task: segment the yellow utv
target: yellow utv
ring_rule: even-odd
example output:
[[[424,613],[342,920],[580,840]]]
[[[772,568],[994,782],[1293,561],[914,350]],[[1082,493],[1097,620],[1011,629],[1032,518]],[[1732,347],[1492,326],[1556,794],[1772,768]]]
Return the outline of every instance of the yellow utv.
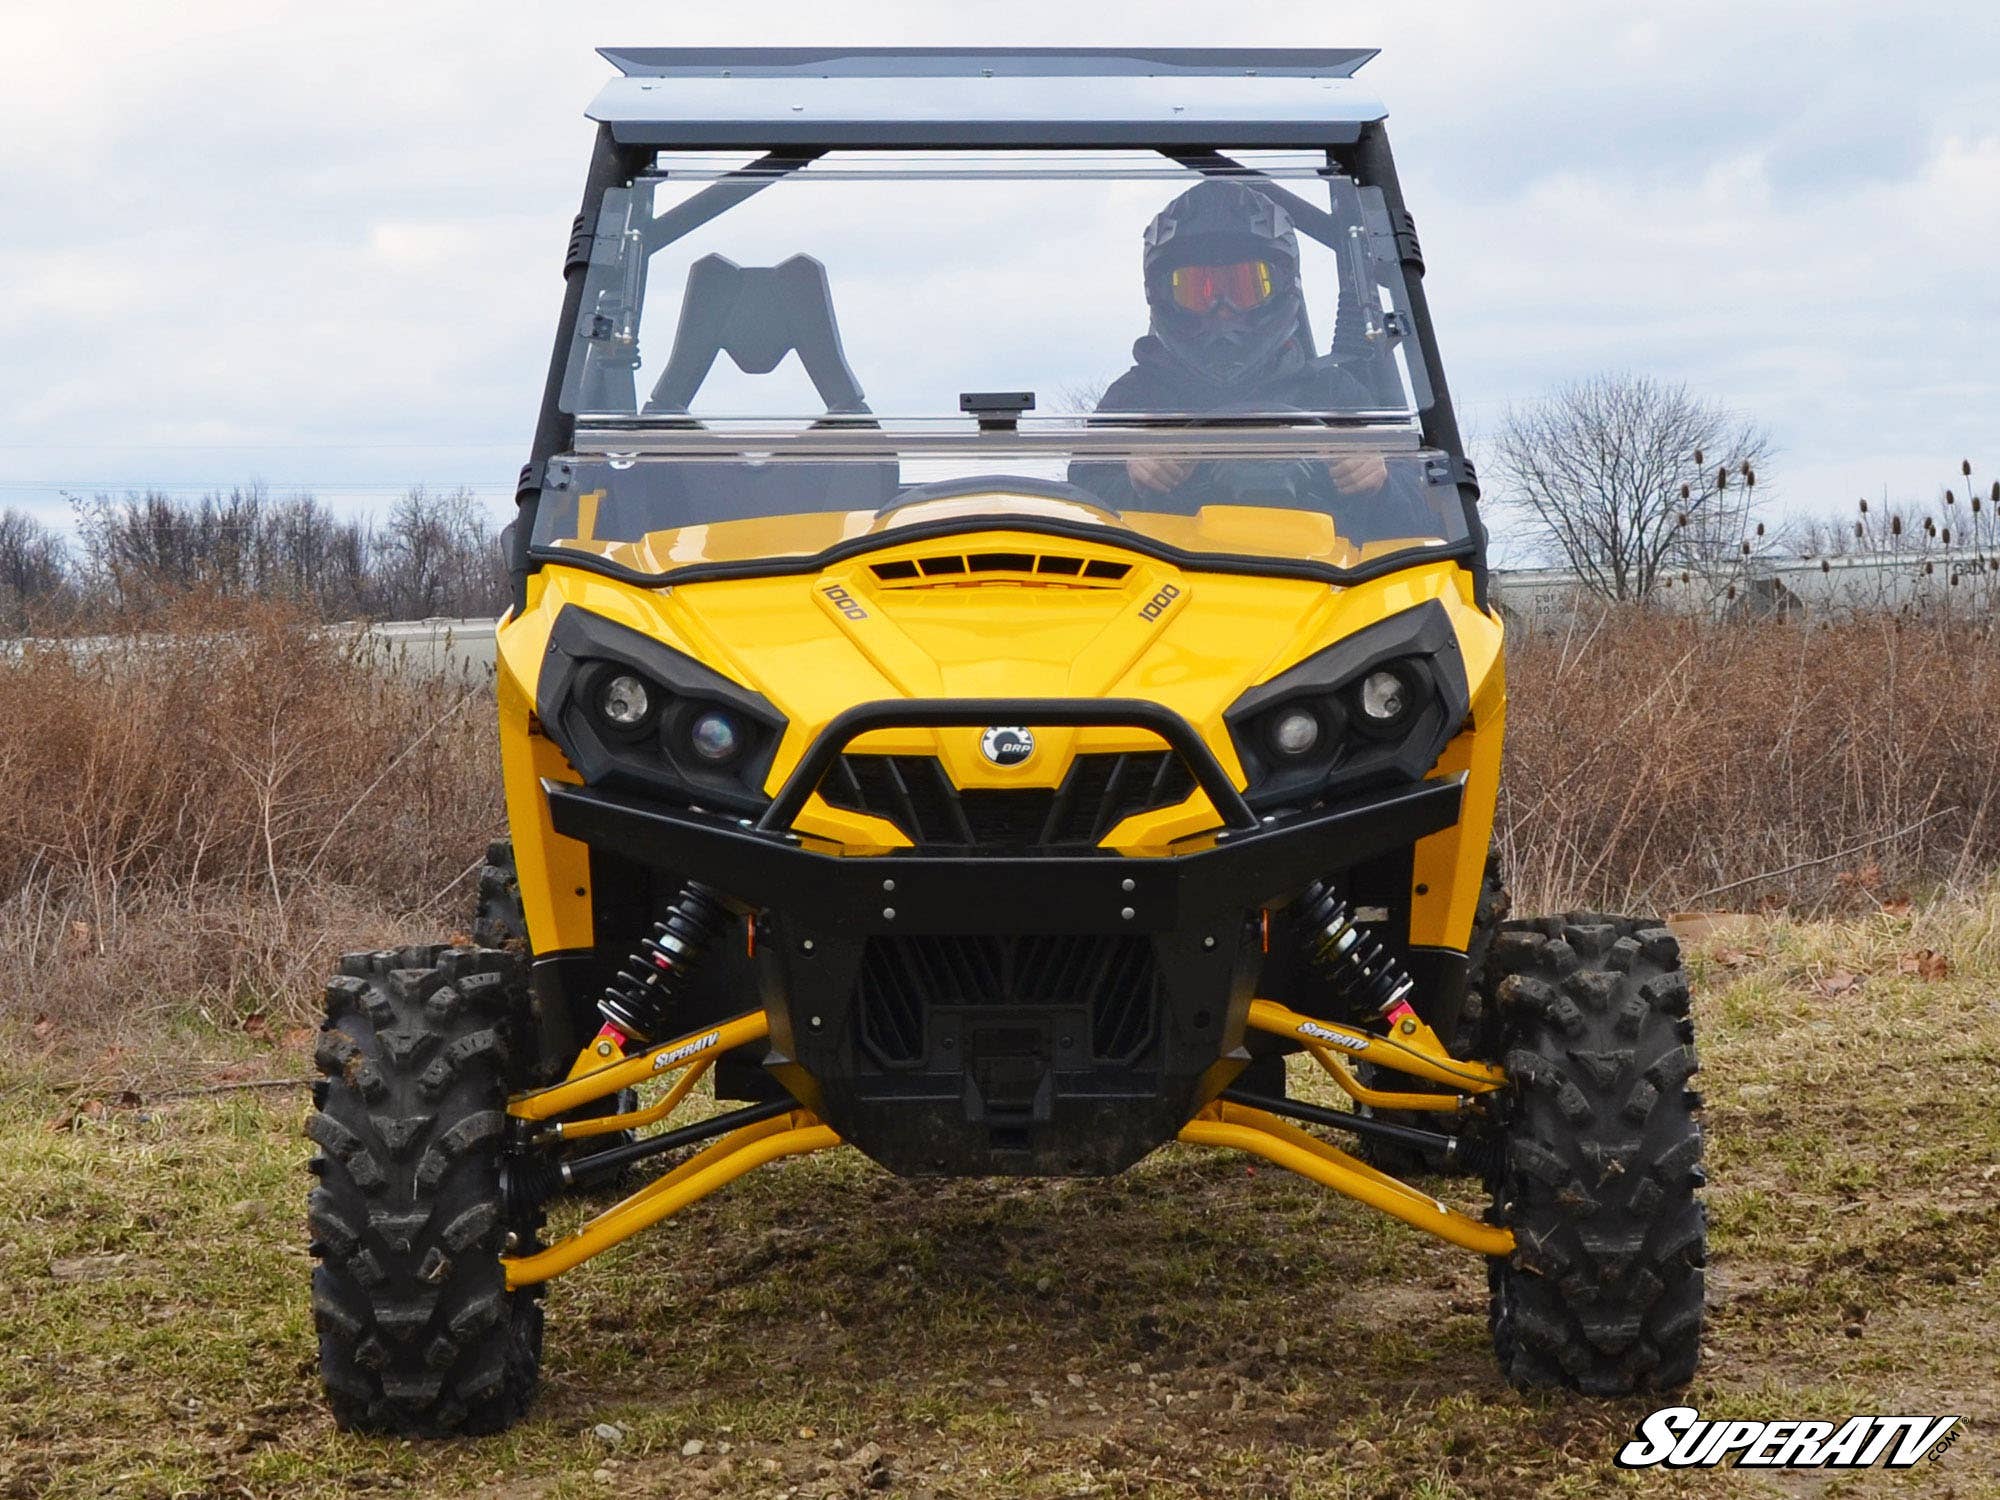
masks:
[[[1687,1382],[1700,1350],[1705,1238],[1689,995],[1673,937],[1653,923],[1585,914],[1510,922],[1490,850],[1506,708],[1500,621],[1489,600],[1483,533],[1424,293],[1422,256],[1357,50],[612,50],[550,370],[509,548],[517,595],[497,630],[500,751],[510,832],[484,871],[478,943],[347,956],[327,991],[310,1215],[321,1373],[343,1426],[416,1435],[499,1429],[524,1412],[536,1383],[546,1283],[766,1162],[846,1146],[905,1176],[1108,1175],[1175,1141],[1256,1155],[1488,1259],[1497,1360],[1512,1383],[1614,1395]],[[1442,1166],[1484,1177],[1489,1206],[1467,1213],[1403,1179]],[[565,1235],[545,1236],[545,1205],[591,1187],[605,1206]],[[1319,1069],[1342,1109],[1292,1096]],[[698,1081],[718,1108],[685,1122]]]

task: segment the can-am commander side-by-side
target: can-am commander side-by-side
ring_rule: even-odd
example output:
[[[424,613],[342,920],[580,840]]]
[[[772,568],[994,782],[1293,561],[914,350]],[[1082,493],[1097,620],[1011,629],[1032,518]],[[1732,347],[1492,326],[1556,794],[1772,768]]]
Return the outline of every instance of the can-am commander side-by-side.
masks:
[[[474,946],[415,947],[343,959],[319,1044],[310,1222],[321,1374],[342,1425],[400,1433],[496,1430],[524,1412],[536,1384],[545,1283],[766,1162],[846,1145],[905,1175],[1110,1175],[1174,1140],[1258,1155],[1488,1259],[1495,1352],[1511,1382],[1610,1395],[1685,1383],[1700,1352],[1705,1237],[1689,994],[1673,937],[1653,923],[1588,915],[1511,922],[1490,847],[1505,715],[1501,625],[1488,600],[1484,540],[1379,104],[1353,78],[1369,51],[618,50],[567,260],[561,325],[509,546],[516,599],[497,629],[500,750],[511,839],[491,852]],[[1436,1167],[1484,1176],[1491,1207],[1474,1217],[1402,1179]],[[553,1199],[615,1182],[633,1191],[560,1237],[543,1233]],[[1324,1070],[1347,1109],[1288,1096],[1291,1057]],[[670,1121],[703,1078],[722,1107],[689,1125]]]

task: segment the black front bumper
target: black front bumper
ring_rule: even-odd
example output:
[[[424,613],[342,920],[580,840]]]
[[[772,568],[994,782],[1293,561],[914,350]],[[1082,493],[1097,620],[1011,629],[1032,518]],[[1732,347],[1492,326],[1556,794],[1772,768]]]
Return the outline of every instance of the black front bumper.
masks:
[[[794,834],[569,784],[544,783],[556,831],[656,868],[689,872],[756,913],[758,1001],[771,1017],[771,1071],[851,1143],[892,1170],[909,1175],[1102,1175],[1118,1171],[1162,1143],[1242,1068],[1244,1018],[1261,963],[1263,915],[1312,882],[1454,824],[1464,780],[1453,776],[1218,832],[1207,847],[1171,857],[892,854],[847,858],[804,849]]]

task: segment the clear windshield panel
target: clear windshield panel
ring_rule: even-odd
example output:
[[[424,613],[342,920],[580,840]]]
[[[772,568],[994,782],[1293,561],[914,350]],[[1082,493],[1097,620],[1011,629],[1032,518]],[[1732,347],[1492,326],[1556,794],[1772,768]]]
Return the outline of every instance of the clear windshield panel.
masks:
[[[739,437],[690,428],[633,440],[633,449],[569,454],[552,465],[536,515],[534,547],[544,559],[585,558],[651,578],[709,565],[801,560],[893,543],[901,536],[971,528],[1066,533],[1172,556],[1243,558],[1345,571],[1457,553],[1467,540],[1467,514],[1443,454],[1419,446],[1415,438],[1326,425],[1243,425],[1203,432],[1099,423],[985,434],[887,434],[865,427],[818,429],[745,447]]]
[[[1037,414],[1076,417],[1112,412],[1186,419],[1314,416],[1408,426],[1432,399],[1413,336],[1398,249],[1380,196],[1310,155],[1242,152],[1204,158],[1207,173],[1151,152],[1058,155],[832,152],[809,162],[660,156],[655,170],[608,194],[596,227],[561,400],[582,422],[650,425],[666,420],[798,429],[833,415],[871,414],[890,432],[963,420],[964,398],[1003,392],[1031,396]]]

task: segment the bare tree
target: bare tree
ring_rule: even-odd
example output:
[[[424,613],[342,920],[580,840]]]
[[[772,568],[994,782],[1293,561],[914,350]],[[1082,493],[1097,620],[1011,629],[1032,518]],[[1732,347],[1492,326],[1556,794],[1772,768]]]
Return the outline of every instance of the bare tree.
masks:
[[[497,613],[508,596],[508,581],[500,548],[487,516],[472,492],[463,488],[438,495],[416,485],[399,500],[374,538],[377,585],[382,591],[380,614],[385,618],[411,619],[442,615]]]
[[[1757,500],[1757,471],[1772,447],[1763,429],[1680,385],[1631,374],[1606,374],[1565,386],[1540,404],[1508,410],[1493,441],[1504,485],[1538,540],[1554,549],[1592,590],[1613,601],[1645,600],[1672,570],[1689,566],[1707,569],[1741,559]]]
[[[63,537],[25,512],[10,508],[0,512],[0,627],[12,632],[26,631],[39,612],[58,607],[67,599],[71,584],[71,564]]]

